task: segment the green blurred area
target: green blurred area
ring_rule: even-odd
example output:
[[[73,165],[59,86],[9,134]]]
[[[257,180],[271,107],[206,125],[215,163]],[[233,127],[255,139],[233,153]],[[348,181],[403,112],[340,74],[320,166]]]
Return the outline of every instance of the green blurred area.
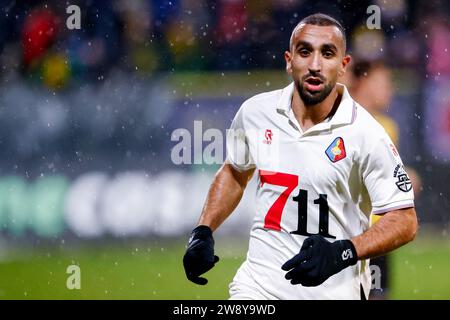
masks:
[[[228,285],[245,256],[246,248],[241,245],[243,242],[231,244],[227,239],[223,239],[226,243],[217,246],[217,252],[222,258],[215,268],[208,273],[209,284],[205,286],[198,286],[188,281],[185,277],[182,260],[185,248],[185,239],[174,241],[149,241],[148,246],[142,243],[121,245],[93,244],[76,247],[47,248],[14,250],[0,258],[0,300],[5,299],[226,299],[228,295]],[[66,273],[67,267],[74,264],[79,265],[81,273],[81,290],[69,290],[66,286],[67,278],[71,275]]]
[[[245,256],[247,239],[235,239],[221,238],[216,241],[216,251],[222,260],[205,276],[210,280],[207,286],[197,286],[186,280],[182,265],[182,257],[184,250],[185,241],[150,241],[145,245],[141,242],[137,244],[81,245],[77,247],[65,245],[58,248],[14,249],[3,253],[0,258],[0,299],[228,299],[228,285]],[[450,299],[450,241],[443,237],[439,238],[422,237],[392,254],[391,264],[392,286],[390,299]],[[81,272],[81,290],[69,290],[66,286],[67,279],[70,275],[66,273],[67,267],[74,264],[79,265]]]
[[[399,249],[392,254],[391,277],[392,291],[390,297],[392,299],[450,299],[450,241],[445,237],[439,237],[429,236],[420,237],[413,242]]]

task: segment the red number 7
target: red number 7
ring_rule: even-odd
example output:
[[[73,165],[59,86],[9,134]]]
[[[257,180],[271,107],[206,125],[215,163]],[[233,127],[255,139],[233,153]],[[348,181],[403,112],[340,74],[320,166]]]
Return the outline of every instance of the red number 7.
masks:
[[[286,190],[282,192],[278,198],[269,209],[267,214],[265,218],[265,223],[264,228],[280,231],[281,229],[280,223],[283,210],[287,201],[289,196],[292,192],[298,185],[298,176],[291,174],[259,170],[261,185],[262,187],[266,183],[286,187]]]

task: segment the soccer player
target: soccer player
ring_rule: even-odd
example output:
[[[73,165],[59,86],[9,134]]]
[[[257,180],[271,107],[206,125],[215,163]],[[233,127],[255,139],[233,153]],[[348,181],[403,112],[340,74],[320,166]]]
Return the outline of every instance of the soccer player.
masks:
[[[346,52],[345,32],[341,24],[331,17],[323,14],[314,14],[303,19],[293,30],[288,49],[285,53],[286,69],[294,82],[282,89],[257,95],[244,102],[233,120],[227,143],[227,158],[212,182],[198,225],[192,232],[183,261],[187,279],[204,286],[208,280],[200,276],[211,269],[219,259],[214,253],[213,233],[236,208],[251,177],[255,173],[259,181],[256,193],[256,212],[251,231],[247,258],[238,271],[229,287],[230,299],[366,299],[371,283],[368,259],[385,254],[413,240],[418,227],[411,184],[398,153],[385,131],[368,112],[353,100],[344,85],[337,83],[338,77],[343,75],[351,58]],[[378,222],[370,226],[371,215],[380,215]]]

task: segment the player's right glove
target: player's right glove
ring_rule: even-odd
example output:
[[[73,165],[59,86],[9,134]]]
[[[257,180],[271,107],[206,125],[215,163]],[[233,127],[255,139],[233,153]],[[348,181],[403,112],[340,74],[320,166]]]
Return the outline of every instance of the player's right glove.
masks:
[[[186,275],[189,280],[200,285],[205,285],[208,281],[207,279],[199,276],[213,268],[215,263],[219,261],[219,257],[214,254],[214,240],[212,236],[212,231],[209,226],[201,225],[194,229],[189,240],[187,249],[183,259],[183,263]]]

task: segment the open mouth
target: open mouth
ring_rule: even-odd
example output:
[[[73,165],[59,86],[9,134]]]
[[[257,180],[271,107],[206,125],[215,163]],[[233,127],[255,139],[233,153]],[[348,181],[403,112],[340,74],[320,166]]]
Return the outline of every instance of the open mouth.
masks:
[[[305,80],[306,88],[309,91],[318,91],[322,90],[323,86],[323,82],[320,78],[314,77],[310,77]]]

